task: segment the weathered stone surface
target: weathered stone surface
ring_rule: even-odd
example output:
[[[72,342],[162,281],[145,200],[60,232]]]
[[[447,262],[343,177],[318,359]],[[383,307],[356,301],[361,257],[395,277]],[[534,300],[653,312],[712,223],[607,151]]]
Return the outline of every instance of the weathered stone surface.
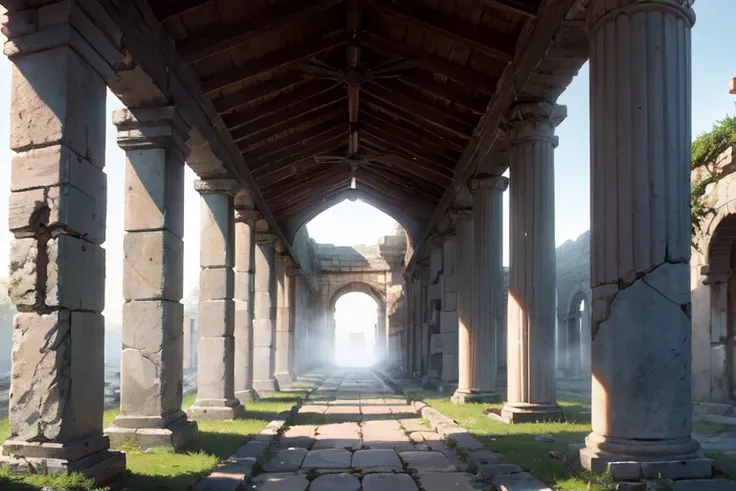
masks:
[[[418,487],[410,475],[406,474],[379,473],[365,475],[362,482],[363,491],[418,491]]]
[[[303,448],[288,448],[286,449],[280,450],[263,465],[263,470],[266,472],[285,472],[297,470],[301,465],[307,453],[307,450]]]
[[[449,462],[446,456],[439,452],[432,451],[428,452],[420,451],[407,451],[399,453],[400,458],[406,463],[408,467],[420,472],[456,472],[457,468]]]
[[[458,491],[476,491],[481,490],[486,491],[490,491],[490,486],[483,484],[481,480],[471,474],[454,472],[420,472],[418,476],[421,487],[425,491],[445,491],[449,490]]]
[[[86,310],[101,312],[104,308],[105,249],[98,246],[77,238],[66,235],[61,235],[48,241],[46,245],[47,263],[46,305],[73,310]]]
[[[211,338],[233,336],[234,330],[234,304],[232,299],[221,299],[217,300],[200,300],[198,305],[199,311],[199,319],[198,328],[200,337]],[[234,357],[234,351],[232,356]]]
[[[260,476],[254,487],[248,488],[259,491],[306,491],[310,483],[303,475],[273,474],[265,474]]]
[[[343,473],[339,474],[328,474],[320,476],[311,483],[310,487],[310,491],[359,491],[361,486],[357,478],[350,474]]]
[[[507,463],[489,463],[479,466],[478,467],[478,471],[486,477],[489,478],[495,478],[495,477],[507,474],[515,474],[523,472],[522,468],[516,465]]]
[[[308,452],[301,467],[307,469],[311,468],[320,469],[345,469],[350,468],[351,460],[352,456],[350,452],[345,450],[331,449],[322,449],[318,450],[312,450]]]
[[[612,462],[608,464],[608,470],[615,481],[628,481],[626,480],[636,481],[642,477],[642,473],[641,464],[638,462]]]
[[[553,491],[552,489],[538,480],[530,474],[525,472],[519,473],[501,474],[493,478],[493,484],[499,491]]]
[[[353,454],[352,463],[352,468],[364,471],[385,471],[396,470],[398,471],[402,469],[402,464],[394,450],[384,449],[374,449],[372,450],[358,450]]]
[[[641,462],[641,470],[644,478],[657,478],[661,476],[672,479],[683,479],[706,478],[711,477],[712,473],[712,460],[704,458],[681,461]]]
[[[732,491],[736,490],[736,482],[724,479],[714,479],[710,480],[683,480],[672,482],[672,491]]]
[[[281,437],[279,441],[279,444],[284,447],[298,447],[307,449],[311,448],[315,441],[314,437],[316,430],[316,426],[304,426],[300,425],[298,426],[293,426],[286,431]]]
[[[502,454],[490,451],[491,450],[477,450],[469,452],[469,458],[478,466],[479,466],[491,463],[500,463],[506,459]]]

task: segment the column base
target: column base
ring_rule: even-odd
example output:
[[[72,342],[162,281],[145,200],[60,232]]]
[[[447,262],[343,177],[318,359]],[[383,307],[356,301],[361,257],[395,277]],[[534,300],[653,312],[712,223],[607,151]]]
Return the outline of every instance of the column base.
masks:
[[[230,420],[243,418],[247,417],[245,408],[238,399],[197,399],[193,405],[188,408],[186,412],[189,418],[196,420]]]
[[[279,391],[291,390],[293,382],[295,378],[291,372],[280,372],[275,374],[275,376],[278,386]]]
[[[124,472],[126,467],[126,457],[124,452],[109,451],[109,439],[104,435],[67,444],[53,443],[40,443],[20,441],[6,440],[0,449],[0,468],[4,469],[13,474],[30,474],[57,475],[71,473],[79,473],[83,474],[99,483],[103,483]]]
[[[699,443],[691,438],[686,438],[667,440],[634,440],[611,438],[591,433],[586,439],[586,446],[579,450],[580,464],[587,470],[598,473],[604,473],[610,470],[615,480],[629,480],[655,478],[682,479],[709,478],[712,474],[712,460],[702,457]]]
[[[275,378],[272,379],[253,381],[253,387],[255,391],[259,394],[266,392],[273,392],[278,391],[278,384]]]
[[[479,391],[471,389],[457,389],[452,396],[451,401],[456,404],[477,403],[494,403],[499,402],[503,399],[500,394],[496,392],[486,391]]]
[[[563,422],[565,421],[562,409],[558,404],[539,404],[511,403],[506,402],[501,411],[500,416],[495,418],[500,421],[511,424],[520,423],[555,422]]]
[[[250,402],[256,401],[259,398],[257,392],[253,389],[249,389],[241,391],[236,391],[235,396],[241,403],[245,405]]]
[[[182,410],[166,418],[138,416],[117,416],[112,425],[105,430],[105,434],[110,438],[111,446],[120,447],[131,442],[144,449],[162,447],[177,451],[198,434],[197,422],[188,420],[186,415]]]

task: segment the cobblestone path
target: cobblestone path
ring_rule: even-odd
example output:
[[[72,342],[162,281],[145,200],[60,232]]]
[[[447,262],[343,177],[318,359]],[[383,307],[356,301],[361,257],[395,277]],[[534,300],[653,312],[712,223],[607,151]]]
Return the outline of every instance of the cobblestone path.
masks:
[[[263,466],[263,472],[251,479],[250,489],[262,491],[415,491],[475,491],[488,488],[476,477],[466,472],[467,468],[443,442],[439,435],[423,423],[413,406],[407,405],[403,396],[396,395],[368,369],[360,370],[334,371],[300,410],[293,424],[280,438],[271,458]]]

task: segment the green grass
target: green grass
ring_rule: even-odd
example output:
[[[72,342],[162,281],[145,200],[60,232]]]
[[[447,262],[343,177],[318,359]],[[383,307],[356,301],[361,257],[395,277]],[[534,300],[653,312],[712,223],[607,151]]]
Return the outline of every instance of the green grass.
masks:
[[[608,477],[587,473],[579,465],[575,465],[550,457],[549,451],[559,451],[564,453],[569,444],[583,443],[584,439],[591,430],[590,421],[590,409],[584,406],[582,401],[566,397],[557,400],[563,409],[566,423],[504,424],[483,414],[483,410],[490,407],[500,409],[503,404],[475,404],[457,405],[452,403],[448,397],[440,397],[435,392],[424,391],[418,394],[412,394],[413,398],[423,400],[442,413],[454,419],[476,437],[490,450],[504,454],[507,459],[523,468],[558,491],[607,491],[615,489]],[[533,437],[539,435],[553,435],[555,443],[542,443],[533,441]]]
[[[199,435],[178,453],[155,450],[146,452],[126,445],[127,473],[108,484],[111,491],[181,491],[189,489],[200,479],[209,474],[219,461],[234,453],[239,447],[259,433],[280,412],[288,409],[300,398],[305,398],[305,391],[294,391],[287,393],[266,394],[261,400],[247,404],[248,419],[232,421],[199,421]],[[93,483],[78,476],[65,476],[57,479],[44,476],[10,476],[7,472],[0,470],[0,489],[11,491],[27,491],[36,490],[46,485],[53,486],[56,491],[94,490]],[[0,420],[0,442],[9,436],[7,419]],[[108,426],[118,414],[118,410],[109,410],[104,413],[104,427]],[[187,408],[194,402],[195,394],[185,397],[182,407]]]

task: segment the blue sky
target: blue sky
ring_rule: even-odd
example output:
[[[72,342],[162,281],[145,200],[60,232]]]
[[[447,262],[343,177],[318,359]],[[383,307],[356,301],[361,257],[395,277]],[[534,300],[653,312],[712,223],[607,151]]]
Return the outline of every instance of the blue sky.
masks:
[[[736,16],[736,0],[700,0],[694,5],[698,18],[693,33],[693,136],[697,135],[711,128],[714,122],[727,114],[734,114],[734,97],[728,94],[728,81],[736,75],[736,56],[729,42]],[[558,128],[560,143],[555,156],[556,228],[556,244],[575,238],[589,228],[589,133],[588,74],[586,65],[558,102],[568,106],[568,118]],[[106,316],[114,322],[119,320],[122,303],[122,262],[124,154],[116,145],[114,126],[107,124],[108,221],[106,247],[108,264]],[[365,204],[345,202],[325,212],[309,225],[310,234],[318,241],[347,245],[374,242],[378,236],[389,233],[394,222],[383,213]],[[0,224],[0,269],[6,270],[10,237],[6,227],[11,153],[8,149],[9,99],[0,97]],[[188,170],[186,186],[185,269],[185,292],[196,283],[198,277],[199,221],[199,199],[192,187],[193,173]],[[0,58],[0,93],[10,94],[10,64],[4,56]],[[508,263],[508,214],[505,210],[504,263]],[[108,99],[108,112],[122,106],[113,96]],[[505,192],[505,205],[508,206],[508,192]]]

